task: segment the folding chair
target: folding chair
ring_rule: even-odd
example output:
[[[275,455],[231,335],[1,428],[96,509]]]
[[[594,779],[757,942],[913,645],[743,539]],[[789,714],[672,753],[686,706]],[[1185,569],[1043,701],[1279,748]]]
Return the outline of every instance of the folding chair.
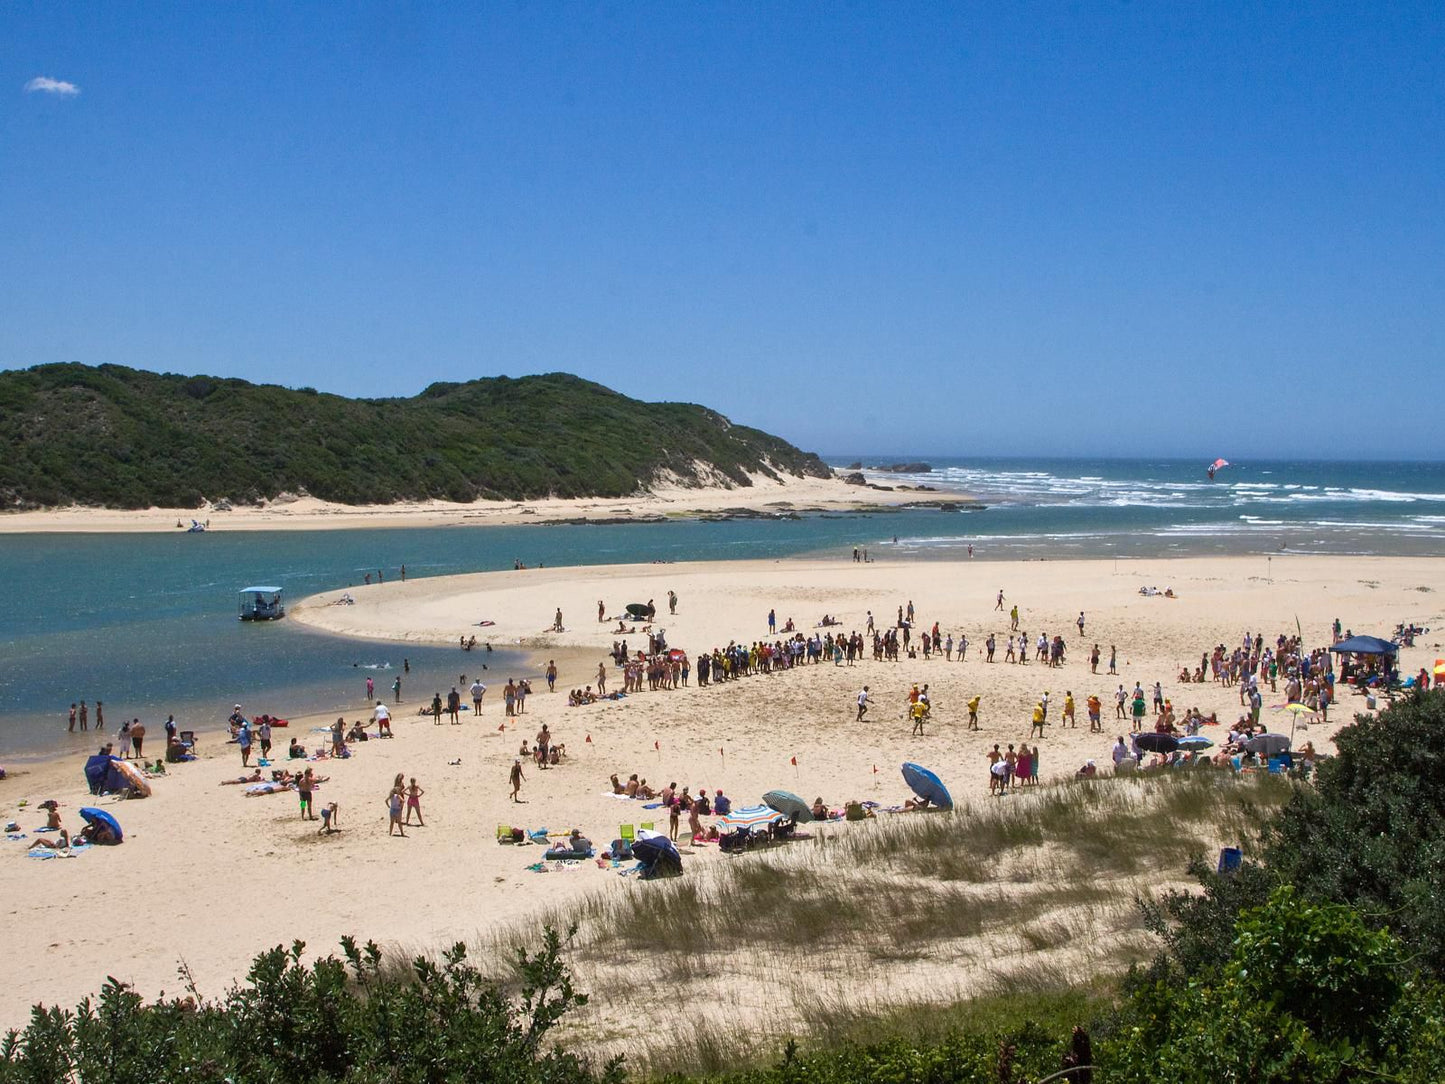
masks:
[[[512,828],[508,825],[499,824],[497,827],[497,838],[498,842],[511,843],[513,838]]]
[[[619,838],[630,845],[635,839],[635,830],[634,825],[628,824],[624,824],[619,826]]]
[[[655,822],[639,822],[638,828],[642,830],[652,831],[655,830]]]

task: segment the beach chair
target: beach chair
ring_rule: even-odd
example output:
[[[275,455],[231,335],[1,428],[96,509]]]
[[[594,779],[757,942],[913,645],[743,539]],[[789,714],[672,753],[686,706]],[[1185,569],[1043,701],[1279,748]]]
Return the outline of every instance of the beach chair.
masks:
[[[619,838],[629,845],[635,840],[635,826],[627,823],[619,826]]]
[[[194,749],[196,742],[195,732],[192,730],[179,731],[178,738],[183,745],[189,748]]]
[[[497,827],[497,839],[499,843],[510,843],[513,839],[512,826],[500,824]]]
[[[637,827],[642,830],[652,831],[655,830],[655,822],[639,822]]]
[[[526,831],[526,835],[529,841],[533,843],[545,846],[549,846],[548,830],[544,827],[539,829]]]

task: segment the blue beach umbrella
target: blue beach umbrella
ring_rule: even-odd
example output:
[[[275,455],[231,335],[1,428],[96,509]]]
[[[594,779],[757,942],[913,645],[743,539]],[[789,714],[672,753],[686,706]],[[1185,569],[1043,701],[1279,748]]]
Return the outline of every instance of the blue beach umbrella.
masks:
[[[642,866],[644,877],[676,875],[682,872],[681,857],[674,844],[665,836],[655,833],[650,833],[644,838],[637,838],[632,844],[632,853]]]
[[[763,797],[763,802],[769,807],[788,816],[796,823],[807,823],[813,820],[810,806],[801,798],[795,794],[782,790],[776,790],[766,793]]]
[[[1178,741],[1178,747],[1182,749],[1191,750],[1198,750],[1212,747],[1214,744],[1212,740],[1202,735],[1182,737]]]
[[[737,808],[722,818],[720,823],[732,829],[765,827],[784,818],[784,814],[765,805],[760,805],[751,807]]]
[[[78,814],[90,825],[102,825],[109,828],[114,834],[117,843],[123,842],[123,832],[117,820],[107,811],[92,807],[81,807]]]
[[[946,787],[935,773],[914,763],[904,763],[901,770],[906,783],[918,797],[941,809],[952,809],[953,801]]]

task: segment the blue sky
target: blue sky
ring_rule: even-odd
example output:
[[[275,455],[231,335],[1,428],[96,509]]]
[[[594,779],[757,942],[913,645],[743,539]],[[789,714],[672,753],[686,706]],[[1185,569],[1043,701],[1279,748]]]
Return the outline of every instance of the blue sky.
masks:
[[[412,395],[431,381],[566,370],[641,398],[698,401],[815,450],[998,455],[1153,454],[1441,456],[1445,300],[1445,5],[1421,4],[475,4],[75,5],[9,2],[0,7],[0,368],[67,360],[236,376],[355,395]]]

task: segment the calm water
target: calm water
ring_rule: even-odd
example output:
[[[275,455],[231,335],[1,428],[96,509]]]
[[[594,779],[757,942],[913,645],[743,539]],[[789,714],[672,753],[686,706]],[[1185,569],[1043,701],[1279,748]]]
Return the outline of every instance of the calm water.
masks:
[[[483,664],[521,674],[520,659],[499,650],[494,655],[340,640],[286,622],[252,625],[235,620],[236,591],[250,583],[279,583],[291,599],[360,582],[364,572],[407,564],[410,577],[510,568],[514,560],[559,565],[795,556],[869,546],[880,560],[957,557],[972,543],[978,557],[1144,556],[1250,552],[1437,554],[1445,551],[1445,463],[1240,463],[1209,482],[1197,461],[933,460],[933,473],[889,482],[971,491],[990,505],[979,512],[910,511],[857,517],[819,516],[782,520],[601,526],[455,527],[272,533],[0,536],[0,577],[11,586],[11,604],[0,611],[0,756],[88,747],[89,739],[65,734],[65,711],[73,700],[105,700],[110,729],[133,715],[155,724],[171,711],[186,725],[215,725],[238,700],[250,711],[287,715],[363,703],[366,675],[387,690],[405,655],[414,671],[403,682],[409,697],[442,688]]]

